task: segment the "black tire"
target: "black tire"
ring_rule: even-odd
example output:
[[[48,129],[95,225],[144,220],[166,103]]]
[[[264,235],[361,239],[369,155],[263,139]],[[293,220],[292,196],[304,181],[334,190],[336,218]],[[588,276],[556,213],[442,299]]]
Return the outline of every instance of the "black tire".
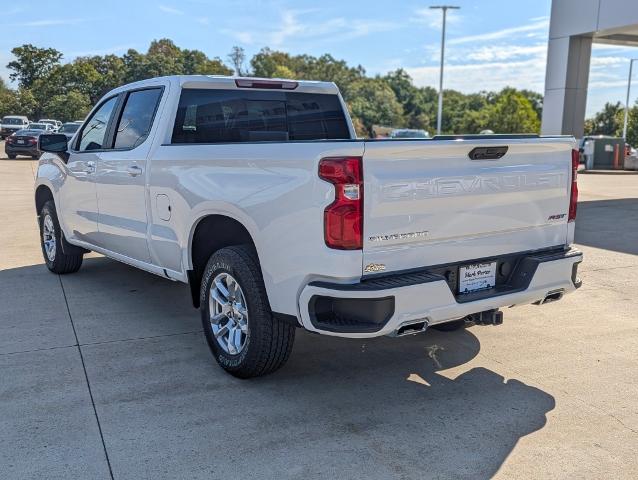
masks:
[[[40,238],[43,256],[47,267],[52,273],[61,274],[73,273],[79,270],[82,264],[83,254],[65,254],[63,250],[63,242],[65,242],[59,223],[55,207],[53,200],[48,200],[41,209],[39,217],[40,234]],[[45,227],[48,233],[48,238],[55,240],[52,250],[53,254],[49,255],[45,246]],[[53,228],[52,236],[50,233],[51,228]],[[68,250],[72,250],[70,244]],[[47,219],[51,220],[50,225]]]
[[[268,300],[257,258],[252,248],[244,245],[222,248],[210,257],[203,274],[200,293],[200,309],[203,327],[207,341],[213,355],[224,370],[239,378],[250,378],[264,375],[274,372],[283,366],[289,357],[294,343],[295,327],[274,318]],[[247,329],[245,334],[239,333],[244,342],[238,353],[230,354],[220,343],[224,343],[223,339],[218,341],[214,334],[211,319],[209,298],[213,281],[217,278],[224,277],[229,274],[239,285],[238,295],[233,300],[242,294],[247,311],[246,317]],[[216,325],[218,329],[222,323],[230,323],[226,316]]]
[[[456,320],[440,324],[434,325],[430,328],[441,331],[448,332],[460,330],[466,327],[466,323],[465,319]]]
[[[8,159],[13,160],[15,160],[17,157],[17,155],[13,154],[7,154]]]
[[[40,157],[40,155],[32,155],[31,158],[35,160],[38,160]]]

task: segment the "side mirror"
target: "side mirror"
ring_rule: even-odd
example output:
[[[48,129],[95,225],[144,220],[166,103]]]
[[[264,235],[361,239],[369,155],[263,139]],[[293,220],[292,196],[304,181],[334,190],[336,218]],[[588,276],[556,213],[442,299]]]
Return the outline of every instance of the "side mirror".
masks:
[[[43,152],[56,153],[65,163],[68,159],[68,140],[65,134],[40,134],[38,141],[38,149]]]

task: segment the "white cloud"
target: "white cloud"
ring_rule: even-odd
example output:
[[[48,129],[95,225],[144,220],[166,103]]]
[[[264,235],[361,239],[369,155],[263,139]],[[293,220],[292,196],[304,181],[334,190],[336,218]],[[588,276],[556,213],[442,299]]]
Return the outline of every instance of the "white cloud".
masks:
[[[469,43],[475,43],[501,39],[505,38],[510,39],[518,34],[526,34],[532,32],[547,31],[549,27],[549,20],[544,18],[542,19],[538,19],[530,24],[507,28],[496,31],[461,37],[453,38],[449,40],[449,44],[454,45]],[[547,34],[544,35],[546,38]]]
[[[0,78],[4,79],[7,85],[10,85],[9,74],[10,73],[6,66],[13,58],[7,54],[0,51]]]
[[[372,20],[360,19],[352,20],[341,17],[336,17],[321,21],[314,16],[307,21],[302,20],[302,17],[308,17],[312,14],[316,14],[319,10],[313,9],[306,10],[287,10],[281,13],[279,24],[273,28],[263,28],[262,26],[246,30],[222,29],[221,33],[232,36],[243,44],[252,45],[260,44],[276,48],[285,48],[288,42],[292,40],[307,39],[321,40],[323,42],[337,42],[364,36],[374,33],[392,30],[400,27],[396,23],[380,20]]]
[[[414,11],[414,16],[409,21],[413,23],[424,24],[432,28],[440,30],[442,25],[442,13],[440,9],[420,8]],[[446,17],[446,24],[451,25],[458,24],[462,17],[454,10],[450,10]]]
[[[136,45],[130,44],[123,44],[110,47],[103,48],[91,50],[76,51],[65,54],[65,58],[70,58],[88,56],[104,55],[113,54],[126,51],[132,48],[136,48]]]
[[[504,45],[484,46],[468,51],[464,57],[470,60],[484,62],[508,60],[508,59],[532,56],[543,55],[547,52],[547,44],[542,44],[528,45]]]
[[[26,27],[45,27],[50,26],[73,25],[78,24],[86,21],[86,19],[75,18],[77,19],[48,19],[36,20],[25,22],[14,23],[13,26]]]
[[[159,7],[158,7],[162,12],[174,15],[184,15],[183,11],[176,8],[164,5],[159,5]]]
[[[508,86],[542,92],[544,87],[545,67],[545,55],[538,55],[529,59],[517,61],[487,62],[446,65],[445,70],[444,88],[457,90],[466,93],[471,93],[483,90],[497,91]],[[406,69],[418,86],[435,86],[438,84],[439,66],[426,66]]]
[[[590,62],[591,68],[605,67],[628,64],[628,60],[626,57],[610,56],[601,56],[597,57],[593,56],[592,57]]]

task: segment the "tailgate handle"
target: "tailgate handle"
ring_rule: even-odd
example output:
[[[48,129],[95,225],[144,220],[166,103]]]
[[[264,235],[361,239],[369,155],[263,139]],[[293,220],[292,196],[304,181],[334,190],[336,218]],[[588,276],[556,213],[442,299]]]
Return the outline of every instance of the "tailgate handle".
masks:
[[[489,160],[500,159],[506,154],[508,150],[508,146],[498,146],[494,147],[476,147],[469,152],[469,158],[473,160]]]

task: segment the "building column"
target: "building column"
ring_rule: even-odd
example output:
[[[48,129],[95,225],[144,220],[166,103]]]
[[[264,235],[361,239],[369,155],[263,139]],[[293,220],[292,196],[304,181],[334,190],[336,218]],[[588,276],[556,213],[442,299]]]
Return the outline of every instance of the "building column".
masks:
[[[592,38],[587,36],[573,36],[549,39],[546,76],[541,131],[542,135],[572,135],[578,138],[583,136],[590,62],[591,56]]]

